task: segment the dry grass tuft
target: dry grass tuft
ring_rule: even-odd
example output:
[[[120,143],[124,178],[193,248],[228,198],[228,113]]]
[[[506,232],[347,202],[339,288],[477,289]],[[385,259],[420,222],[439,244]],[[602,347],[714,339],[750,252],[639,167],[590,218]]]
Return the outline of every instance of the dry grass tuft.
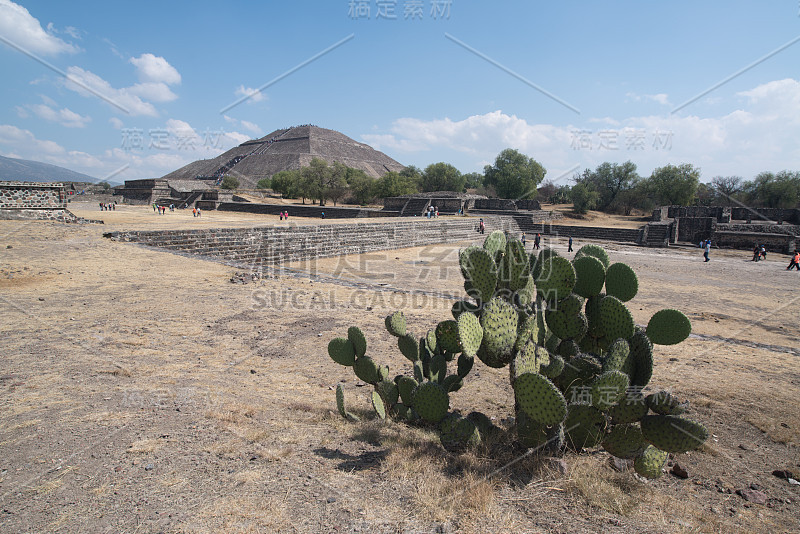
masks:
[[[573,456],[570,460],[570,471],[566,486],[573,493],[583,498],[590,505],[623,516],[631,516],[643,502],[648,500],[648,490],[628,473],[615,472],[600,462],[598,458]]]
[[[159,439],[142,439],[144,440],[139,440],[131,444],[126,451],[128,454],[149,454],[154,452],[163,445],[163,440]]]
[[[764,433],[773,441],[780,444],[792,445],[800,442],[797,428],[792,428],[784,422],[775,419],[762,413],[750,414],[746,416],[746,421],[754,426]]]

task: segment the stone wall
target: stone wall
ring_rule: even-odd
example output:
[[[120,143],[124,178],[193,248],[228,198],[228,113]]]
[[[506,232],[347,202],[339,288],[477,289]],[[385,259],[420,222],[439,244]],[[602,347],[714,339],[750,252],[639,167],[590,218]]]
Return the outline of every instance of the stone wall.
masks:
[[[35,209],[62,209],[67,207],[67,202],[64,184],[58,183],[23,182],[0,181],[0,209],[24,209],[28,210]]]
[[[321,218],[323,211],[326,218],[356,218],[379,217],[396,217],[398,213],[384,210],[361,208],[356,208],[312,205],[297,205],[263,204],[244,202],[224,202],[206,201],[197,201],[197,206],[206,210],[216,209],[220,211],[230,211],[263,214],[277,215],[282,212],[288,212],[290,217]]]
[[[743,232],[717,231],[712,238],[712,245],[721,248],[730,248],[748,250],[752,250],[756,244],[761,245],[765,245],[768,251],[772,252],[790,254],[797,249],[797,240],[796,236],[785,234],[777,234],[761,232]]]
[[[708,217],[680,217],[676,219],[677,225],[677,241],[682,241],[692,243],[698,243],[702,240],[710,238],[714,232],[716,223],[716,217],[706,216]],[[675,242],[674,235],[672,241]]]
[[[94,220],[82,218],[75,215],[67,209],[14,209],[12,210],[0,210],[0,220],[44,220],[61,222],[66,223],[76,223],[83,224],[88,223],[105,224],[100,220]]]
[[[430,220],[421,218],[417,220],[399,219],[390,223],[380,222],[357,224],[343,224],[308,226],[282,226],[247,229],[230,229],[114,232],[104,235],[110,239],[127,242],[134,242],[175,251],[205,256],[235,263],[263,263],[272,264],[348,254],[359,254],[377,251],[455,242],[482,238],[478,231],[478,218],[468,218],[452,220]],[[486,233],[498,229],[507,231],[513,235],[522,232],[512,217],[485,217]]]
[[[755,208],[755,209],[741,207],[731,208],[731,218],[734,220],[740,220],[744,221],[749,220],[757,221],[762,220],[786,222],[792,224],[800,224],[800,209]]]

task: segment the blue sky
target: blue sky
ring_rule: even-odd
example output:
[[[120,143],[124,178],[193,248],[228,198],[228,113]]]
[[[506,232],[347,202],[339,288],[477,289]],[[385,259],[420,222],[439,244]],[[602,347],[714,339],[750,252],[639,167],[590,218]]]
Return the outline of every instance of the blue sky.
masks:
[[[800,170],[800,4],[797,0],[701,2],[582,1],[552,2],[441,0],[341,0],[277,2],[72,2],[0,0],[0,155],[44,161],[113,181],[160,176],[196,159],[212,157],[237,144],[286,126],[309,123],[338,130],[389,154],[402,163],[424,166],[446,160],[464,172],[479,171],[505,147],[517,148],[546,166],[547,178],[567,182],[574,172],[604,162],[634,161],[643,176],[665,163],[693,163],[701,169],[704,182],[720,174],[751,178],[760,171]],[[256,94],[252,92],[295,68],[293,72]],[[249,99],[221,113],[240,98],[252,94]]]

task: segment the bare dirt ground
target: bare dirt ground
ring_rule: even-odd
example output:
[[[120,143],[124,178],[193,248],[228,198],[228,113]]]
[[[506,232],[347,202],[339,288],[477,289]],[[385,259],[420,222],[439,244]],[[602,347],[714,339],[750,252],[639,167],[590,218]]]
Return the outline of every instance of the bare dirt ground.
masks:
[[[356,323],[364,329],[372,356],[398,374],[409,370],[383,326],[384,316],[404,308],[412,330],[420,334],[449,316],[453,295],[462,295],[456,244],[307,262],[269,273],[255,284],[231,284],[232,267],[106,239],[101,234],[114,229],[261,225],[268,217],[204,212],[202,221],[170,213],[159,217],[144,207],[82,213],[73,205],[76,214],[106,219],[107,225],[67,225],[45,222],[0,221],[0,299],[3,352],[0,366],[0,532],[796,532],[800,527],[800,488],[770,474],[776,468],[800,472],[800,328],[798,324],[800,273],[786,271],[787,258],[771,254],[768,262],[751,263],[746,252],[712,251],[712,262],[704,263],[698,249],[647,249],[609,244],[612,260],[628,262],[639,273],[640,293],[629,307],[641,325],[658,309],[675,306],[692,318],[695,336],[675,347],[657,347],[653,389],[668,389],[691,402],[690,416],[704,422],[713,435],[703,449],[674,458],[689,472],[686,480],[668,474],[649,484],[610,468],[606,452],[566,453],[567,474],[532,456],[444,453],[431,431],[376,420],[370,415],[368,387],[360,387],[351,371],[336,364],[326,355],[326,343]],[[491,370],[477,362],[463,389],[452,395],[452,409],[484,411],[502,426],[514,412],[506,370]],[[364,422],[348,423],[335,412],[334,387],[344,380],[349,406]],[[744,500],[736,491],[755,485],[768,496],[764,505]],[[565,242],[548,242],[565,254]]]

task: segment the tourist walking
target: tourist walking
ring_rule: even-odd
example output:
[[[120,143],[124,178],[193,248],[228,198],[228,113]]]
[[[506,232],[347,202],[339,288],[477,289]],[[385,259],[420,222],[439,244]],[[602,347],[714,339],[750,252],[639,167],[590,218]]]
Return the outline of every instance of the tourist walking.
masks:
[[[485,230],[485,224],[482,218],[480,218],[479,225],[479,230],[480,234],[484,234]]]
[[[711,245],[711,241],[710,239],[705,241],[704,254],[705,262],[709,262],[710,261],[709,257]]]
[[[573,239],[570,235],[568,242],[568,252],[572,252],[573,250]]]
[[[521,241],[523,245],[524,248],[526,244],[526,235],[523,231],[521,238]]]
[[[791,270],[793,267],[797,269],[796,270],[800,271],[800,251],[796,250],[793,257],[792,258],[790,263],[786,270]]]
[[[540,249],[541,235],[538,233],[537,233],[534,240],[534,249]]]
[[[766,260],[767,254],[767,253],[765,245],[762,244],[760,247],[760,255],[761,255],[763,260]]]
[[[758,262],[760,258],[760,248],[758,244],[756,244],[753,250],[753,257],[752,261],[754,262]]]

